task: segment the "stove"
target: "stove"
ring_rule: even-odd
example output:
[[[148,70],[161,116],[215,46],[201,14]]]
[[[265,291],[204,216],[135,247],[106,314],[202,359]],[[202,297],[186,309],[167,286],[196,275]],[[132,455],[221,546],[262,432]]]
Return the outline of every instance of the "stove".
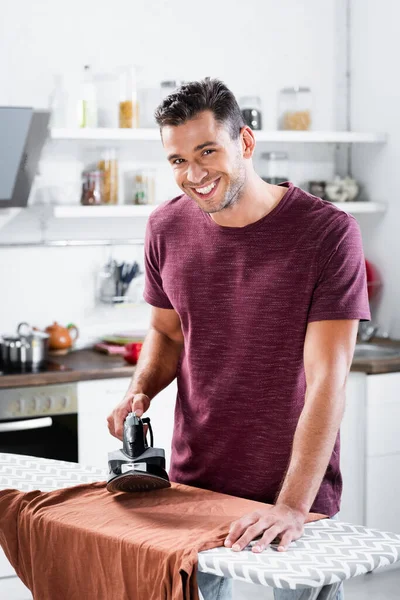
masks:
[[[71,371],[72,369],[61,364],[51,361],[46,361],[37,367],[32,367],[32,365],[22,365],[19,369],[6,370],[0,369],[0,376],[13,375],[33,374],[53,372],[64,372]]]

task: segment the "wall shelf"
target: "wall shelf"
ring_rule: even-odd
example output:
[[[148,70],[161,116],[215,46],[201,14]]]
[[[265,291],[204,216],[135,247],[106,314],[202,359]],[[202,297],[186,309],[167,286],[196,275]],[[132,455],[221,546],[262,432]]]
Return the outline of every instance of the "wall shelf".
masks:
[[[22,209],[21,208],[17,208],[11,207],[13,208],[2,208],[0,211],[0,229],[4,227],[19,214]]]
[[[53,207],[53,218],[105,218],[122,217],[127,218],[148,217],[155,209],[159,205],[124,205],[102,206],[85,206],[76,205],[72,206],[57,206]],[[332,203],[343,211],[353,214],[374,213],[382,213],[386,211],[386,205],[382,203],[368,202],[352,202]]]
[[[118,217],[116,218],[126,217],[124,218],[131,217],[135,218],[140,217],[148,217],[158,205],[102,205],[94,206],[70,205],[62,206],[53,206],[52,214],[54,218],[109,218]]]
[[[351,214],[359,214],[378,213],[382,213],[386,212],[386,204],[383,203],[355,201],[357,202],[350,202],[332,203],[336,206],[342,210]]]
[[[370,144],[381,144],[387,142],[387,135],[382,133],[339,131],[274,131],[255,131],[256,141],[263,143],[307,143],[330,144],[353,144],[357,143]],[[145,141],[160,142],[160,136],[158,128],[139,128],[135,129],[101,128],[89,129],[53,128],[50,135],[52,141],[73,141],[107,143],[111,142],[128,143]]]

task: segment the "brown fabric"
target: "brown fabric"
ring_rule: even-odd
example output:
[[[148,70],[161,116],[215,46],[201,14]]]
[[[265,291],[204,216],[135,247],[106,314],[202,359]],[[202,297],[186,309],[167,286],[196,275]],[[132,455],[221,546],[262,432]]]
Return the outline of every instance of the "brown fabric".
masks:
[[[99,482],[46,493],[38,491],[25,493],[14,490],[0,491],[0,543],[20,578],[31,591],[35,600],[158,600],[198,600],[197,577],[197,555],[199,551],[221,546],[228,533],[231,522],[254,510],[265,508],[265,504],[180,484],[173,483],[171,488],[151,492],[110,494],[105,488],[105,483]],[[324,515],[310,514],[309,521],[325,518]]]

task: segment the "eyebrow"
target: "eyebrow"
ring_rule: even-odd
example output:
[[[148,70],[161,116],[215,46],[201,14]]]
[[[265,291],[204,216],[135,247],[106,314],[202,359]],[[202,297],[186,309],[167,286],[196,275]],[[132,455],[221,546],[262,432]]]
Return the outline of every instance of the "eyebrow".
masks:
[[[194,150],[196,152],[201,150],[208,146],[217,146],[219,145],[215,142],[211,141],[207,141],[195,147]],[[167,157],[168,162],[174,159],[180,158],[182,157],[178,154],[172,154]]]

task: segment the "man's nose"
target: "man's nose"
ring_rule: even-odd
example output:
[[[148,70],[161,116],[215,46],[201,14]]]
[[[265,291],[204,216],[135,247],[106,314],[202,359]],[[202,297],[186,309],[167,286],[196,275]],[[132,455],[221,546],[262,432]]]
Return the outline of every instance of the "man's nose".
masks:
[[[208,175],[208,171],[201,166],[195,163],[191,163],[193,164],[189,164],[187,172],[187,178],[190,183],[195,184],[200,184],[204,180],[205,180]]]

